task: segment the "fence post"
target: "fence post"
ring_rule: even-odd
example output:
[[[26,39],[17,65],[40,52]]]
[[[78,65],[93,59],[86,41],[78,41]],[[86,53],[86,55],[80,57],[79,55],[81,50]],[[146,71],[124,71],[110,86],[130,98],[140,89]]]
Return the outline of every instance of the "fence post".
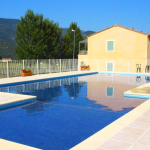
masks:
[[[73,68],[72,66],[74,72],[74,58],[73,60]]]
[[[7,62],[7,78],[9,78],[9,68],[8,59]]]
[[[128,73],[129,71],[129,59],[128,61]]]
[[[79,70],[79,58],[78,60],[78,72]]]
[[[97,63],[98,61],[97,67],[97,71],[99,71],[99,58],[98,60]]]
[[[60,73],[61,71],[61,58],[60,60]]]
[[[144,70],[148,64],[146,63],[146,59],[145,61],[145,65]],[[144,72],[146,72],[145,70]]]
[[[38,62],[38,58],[37,60],[37,75],[39,75],[39,71]]]
[[[69,58],[69,67],[71,73],[71,62]]]
[[[23,70],[24,68],[24,59],[23,61]]]
[[[51,69],[50,58],[49,61],[49,73],[51,73]]]

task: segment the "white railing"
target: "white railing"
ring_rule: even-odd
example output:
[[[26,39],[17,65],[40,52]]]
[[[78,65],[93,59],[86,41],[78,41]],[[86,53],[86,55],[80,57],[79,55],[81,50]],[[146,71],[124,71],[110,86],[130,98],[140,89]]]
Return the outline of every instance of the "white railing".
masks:
[[[80,55],[84,54],[82,55],[87,55],[88,53],[89,52],[84,50],[83,52],[82,49],[79,53],[79,55],[82,54]]]
[[[6,62],[0,61],[0,78],[12,77],[19,76],[21,75],[22,69],[31,69],[33,74],[44,74],[49,73],[62,72],[77,71],[78,69],[78,59],[74,59],[74,64],[73,62],[73,59],[39,59],[35,60],[20,60],[4,61]],[[74,67],[73,68],[73,63],[74,65]]]
[[[88,65],[90,66],[90,70],[93,71],[101,71],[99,72],[103,71],[105,72],[111,69],[108,68],[109,65],[108,64],[110,63],[114,66],[110,67],[113,68],[112,71],[117,72],[129,72],[134,73],[138,72],[145,73],[143,72],[150,72],[150,65],[150,60],[135,60],[131,59],[133,60],[125,59],[80,59],[78,60],[79,64],[79,68],[84,65]],[[137,69],[137,66],[140,66],[140,69]],[[148,70],[147,68],[146,70],[146,67],[149,68],[149,71]],[[148,65],[149,67],[147,67]]]
[[[105,73],[108,69],[107,70],[108,65],[107,64],[111,63],[113,64],[113,68],[112,66],[114,72],[134,72],[141,71],[143,74],[145,71],[147,66],[147,70],[146,72],[150,72],[150,60],[138,60],[118,59],[74,59],[74,63],[73,64],[73,59],[38,59],[36,60],[19,60],[5,61],[7,62],[0,61],[0,78],[2,78],[20,76],[22,69],[31,69],[33,74],[35,75],[38,74],[42,74],[60,72],[67,72],[80,70],[80,67],[83,65],[89,65],[91,71],[100,71],[98,72],[105,71]],[[141,67],[140,70],[137,70],[137,64],[141,64],[139,66]]]

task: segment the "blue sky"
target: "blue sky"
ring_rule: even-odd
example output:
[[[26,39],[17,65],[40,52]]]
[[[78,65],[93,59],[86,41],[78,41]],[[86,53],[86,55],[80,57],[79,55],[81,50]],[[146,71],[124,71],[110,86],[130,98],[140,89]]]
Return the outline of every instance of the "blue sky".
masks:
[[[88,31],[86,30],[98,31],[113,25],[118,24],[141,31],[148,33],[150,33],[150,0],[0,0],[0,18],[20,19],[21,16],[24,16],[27,9],[31,9],[36,13],[43,14],[44,17],[54,21],[55,22],[59,23],[59,27],[68,28],[71,22],[77,22],[77,23],[81,30]]]

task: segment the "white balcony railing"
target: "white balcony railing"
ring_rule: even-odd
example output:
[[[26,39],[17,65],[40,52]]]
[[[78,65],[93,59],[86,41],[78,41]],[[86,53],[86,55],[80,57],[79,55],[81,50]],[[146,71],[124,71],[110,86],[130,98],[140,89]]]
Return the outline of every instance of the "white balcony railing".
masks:
[[[88,53],[88,51],[87,51],[83,50],[85,51],[80,51],[79,54],[82,55],[87,55]]]

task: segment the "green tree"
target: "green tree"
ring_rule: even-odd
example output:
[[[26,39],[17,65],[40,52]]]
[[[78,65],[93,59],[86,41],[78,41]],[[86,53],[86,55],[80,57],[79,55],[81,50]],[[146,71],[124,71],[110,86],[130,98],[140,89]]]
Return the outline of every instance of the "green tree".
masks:
[[[54,23],[53,21],[48,21],[50,20],[46,19],[43,21],[44,37],[44,42],[47,47],[46,48],[44,54],[44,58],[60,58],[61,43],[62,41],[61,34],[62,36],[62,29],[60,28],[59,27],[58,23]]]
[[[74,57],[77,58],[79,51],[79,41],[82,41],[84,39],[81,33],[81,31],[79,27],[78,28],[77,23],[74,22],[70,24],[70,26],[67,31],[63,38],[63,47],[62,54],[63,58],[72,58],[73,56],[73,51],[74,37],[74,33],[71,31],[72,29],[75,30],[75,50]]]
[[[15,49],[17,56],[18,59],[36,59],[51,58],[56,56],[57,50],[59,50],[62,31],[61,27],[60,29],[58,25],[58,24],[51,21],[47,19],[43,19],[43,15],[41,14],[33,14],[35,13],[31,10],[27,10],[25,17],[21,17],[21,21],[20,22],[17,26],[16,35],[16,41],[17,45],[15,48]]]

